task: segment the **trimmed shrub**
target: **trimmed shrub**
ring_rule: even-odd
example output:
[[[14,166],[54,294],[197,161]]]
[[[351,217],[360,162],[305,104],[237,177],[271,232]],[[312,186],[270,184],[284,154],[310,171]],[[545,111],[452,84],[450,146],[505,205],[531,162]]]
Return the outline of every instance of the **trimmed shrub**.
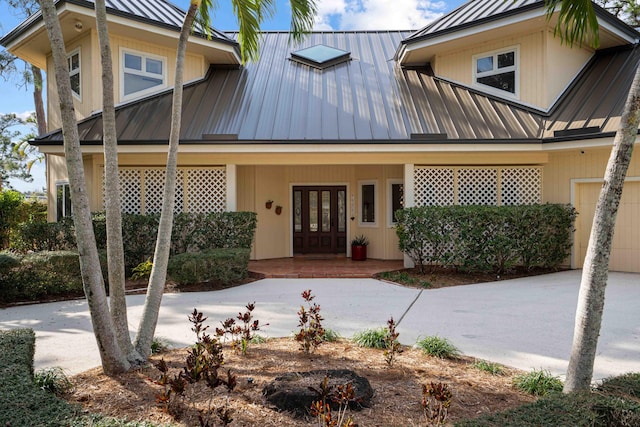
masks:
[[[21,193],[13,190],[4,190],[0,192],[0,249],[8,247],[10,230],[19,222],[20,208],[24,198]]]
[[[82,279],[80,274],[79,257],[77,253],[68,251],[53,251],[28,254],[22,257],[18,265],[12,260],[13,267],[5,269],[0,268],[0,302],[9,303],[20,301],[36,301],[43,298],[60,295],[69,296],[83,296],[83,290]]]
[[[228,285],[245,278],[247,273],[250,251],[248,248],[225,248],[221,249],[213,249],[198,253],[185,253],[176,255],[170,258],[168,268],[168,275],[179,284],[191,284],[205,282],[215,282],[224,285]]]
[[[500,274],[519,266],[530,267],[558,268],[570,254],[573,226],[577,212],[570,205],[539,205],[493,206],[428,206],[403,209],[396,213],[398,224],[396,230],[399,240],[399,248],[410,257],[423,273],[425,265],[451,267],[470,272],[492,272]]]
[[[76,246],[75,233],[72,220],[68,217],[58,222],[49,223],[40,219],[31,220],[17,225],[14,229],[11,240],[11,249],[20,252],[25,253],[31,251],[48,251],[75,250]]]
[[[35,347],[35,335],[32,329],[20,329],[22,330],[0,331],[0,424],[10,426],[54,426],[69,425],[75,414],[74,408],[62,400],[36,386],[34,382],[33,371],[33,358]]]

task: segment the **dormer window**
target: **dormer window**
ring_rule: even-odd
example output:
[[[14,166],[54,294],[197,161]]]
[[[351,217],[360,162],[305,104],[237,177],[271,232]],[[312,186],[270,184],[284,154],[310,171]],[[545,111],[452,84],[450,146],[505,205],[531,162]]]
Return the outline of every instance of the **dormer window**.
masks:
[[[121,91],[122,99],[126,100],[135,98],[155,92],[166,87],[166,58],[145,53],[121,49]]]
[[[79,100],[81,100],[81,71],[80,50],[78,49],[68,55],[67,59],[68,63],[69,75],[72,93]]]
[[[475,85],[498,95],[510,95],[517,98],[519,90],[519,79],[518,74],[519,50],[516,46],[511,48],[481,54],[473,56],[473,72]]]

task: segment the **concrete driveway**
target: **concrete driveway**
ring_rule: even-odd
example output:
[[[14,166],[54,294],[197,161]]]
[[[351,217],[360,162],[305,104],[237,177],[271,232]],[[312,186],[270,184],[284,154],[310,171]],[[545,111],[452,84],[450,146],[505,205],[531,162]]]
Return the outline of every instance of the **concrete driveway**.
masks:
[[[246,303],[256,301],[255,318],[269,325],[260,332],[270,337],[289,336],[297,327],[297,311],[303,301],[299,294],[306,289],[312,289],[328,327],[347,337],[362,329],[384,326],[390,315],[401,320],[398,330],[403,344],[413,344],[419,336],[438,335],[448,338],[467,355],[483,358],[522,369],[545,368],[558,375],[564,375],[570,350],[580,275],[579,270],[514,280],[422,291],[405,288],[371,279],[266,279],[243,286],[216,292],[169,294],[164,296],[156,335],[176,346],[184,346],[194,342],[187,316],[195,307],[209,317],[208,323],[214,328],[222,320],[236,315]],[[61,302],[0,309],[0,329],[31,327],[37,334],[35,367],[60,366],[71,375],[99,365],[97,346],[92,333],[87,304],[83,301]],[[594,378],[598,378],[640,369],[640,274],[611,273],[610,277]],[[131,331],[136,330],[145,296],[129,296],[128,300]]]

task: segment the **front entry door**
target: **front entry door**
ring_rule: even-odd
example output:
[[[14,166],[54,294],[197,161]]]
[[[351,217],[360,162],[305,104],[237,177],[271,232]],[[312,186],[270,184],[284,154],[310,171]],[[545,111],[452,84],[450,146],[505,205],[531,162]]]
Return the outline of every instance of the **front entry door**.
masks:
[[[346,253],[346,186],[295,186],[293,190],[293,235],[294,253],[300,254],[321,253]]]

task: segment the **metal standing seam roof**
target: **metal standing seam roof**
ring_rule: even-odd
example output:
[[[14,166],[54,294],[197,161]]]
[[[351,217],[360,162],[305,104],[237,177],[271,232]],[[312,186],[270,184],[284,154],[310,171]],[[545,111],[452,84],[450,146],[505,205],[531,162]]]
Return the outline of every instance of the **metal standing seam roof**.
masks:
[[[537,0],[470,0],[456,9],[408,36],[402,43],[407,44],[467,28],[480,25],[503,18],[524,13],[531,10],[539,9],[546,10],[545,1]],[[594,2],[595,11],[598,17],[608,22],[637,40],[638,36],[637,31],[612,15]]]
[[[166,0],[105,0],[108,14],[116,15],[140,22],[144,22],[177,31],[180,31],[186,12]],[[42,16],[40,10],[32,15],[0,39],[0,44],[5,45],[19,36],[28,29],[42,20]],[[67,3],[91,9],[94,9],[95,5],[93,0],[56,0],[56,6]],[[236,45],[236,42],[228,37],[224,33],[210,27],[210,36],[216,40]],[[205,37],[205,31],[201,28],[195,32],[199,37]]]
[[[542,119],[533,112],[435,78],[428,67],[417,69],[400,69],[392,59],[397,45],[410,32],[396,31],[372,31],[368,32],[315,32],[300,46],[289,46],[287,32],[264,32],[259,61],[238,69],[212,67],[202,81],[185,86],[181,139],[186,142],[228,139],[250,142],[420,142],[426,139],[483,141],[512,140],[525,141],[539,137],[542,126]],[[161,94],[117,108],[118,139],[121,143],[164,141],[168,140],[171,105],[171,90]],[[290,60],[290,52],[318,44],[323,44],[351,52],[351,61],[320,70]],[[81,141],[101,142],[102,126],[99,114],[82,121],[79,126]],[[41,142],[61,140],[61,131],[42,137]]]

